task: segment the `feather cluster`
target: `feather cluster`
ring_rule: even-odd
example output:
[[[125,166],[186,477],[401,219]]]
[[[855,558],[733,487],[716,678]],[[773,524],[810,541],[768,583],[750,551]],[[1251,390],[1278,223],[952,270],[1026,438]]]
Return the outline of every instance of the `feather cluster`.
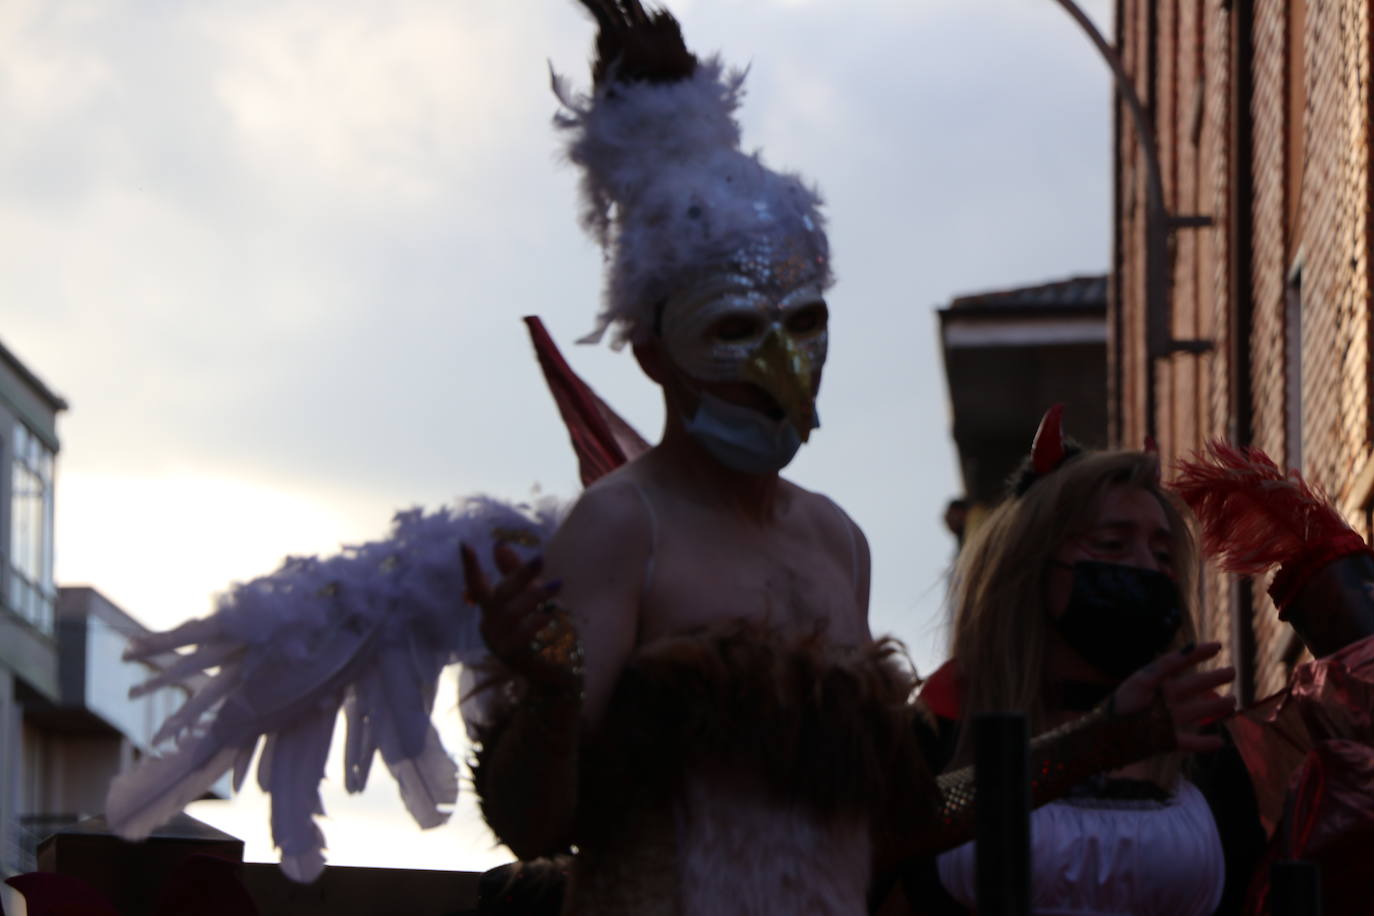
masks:
[[[829,254],[819,195],[798,176],[769,169],[756,154],[742,153],[736,113],[743,93],[744,71],[728,70],[717,56],[683,67],[671,45],[651,35],[632,59],[625,35],[607,45],[606,11],[602,11],[602,55],[594,70],[601,76],[589,94],[575,93],[555,74],[552,87],[562,106],[554,124],[568,136],[567,157],[582,170],[583,225],[605,250],[608,262],[605,301],[596,329],[585,341],[598,341],[610,325],[618,325],[616,343],[647,338],[657,306],[671,293],[687,287],[707,269],[724,266],[756,240],[767,239],[796,250],[812,265],[821,286],[830,284]],[[654,70],[647,49],[657,48],[670,58],[662,68]],[[606,59],[618,46],[627,48],[623,56]]]
[[[671,82],[691,76],[697,63],[695,57],[686,47],[679,23],[671,13],[661,8],[649,13],[638,0],[580,0],[597,21],[599,28],[597,39],[597,58],[593,65],[593,80],[598,86],[609,80],[624,82]]]
[[[832,814],[886,804],[899,797],[929,814],[935,800],[917,740],[913,695],[917,681],[898,642],[885,638],[861,649],[837,645],[821,632],[806,635],[784,634],[756,622],[735,621],[688,634],[660,639],[636,652],[620,676],[596,745],[587,749],[590,792],[621,800],[621,806],[589,804],[589,830],[638,811],[623,801],[630,792],[654,793],[702,764],[756,775],[780,797],[803,800],[812,810]],[[891,773],[903,772],[907,781],[895,786]]]
[[[1325,495],[1307,484],[1296,470],[1284,474],[1264,452],[1253,448],[1239,448],[1215,440],[1192,459],[1179,462],[1170,487],[1189,505],[1201,524],[1203,550],[1229,572],[1256,576],[1279,564],[1303,565],[1304,558],[1318,552],[1324,555],[1363,549],[1363,539],[1345,522]],[[1289,595],[1296,589],[1285,586],[1281,591]]]
[[[287,874],[298,881],[312,881],[324,866],[324,838],[313,817],[323,813],[319,789],[337,717],[342,709],[347,725],[344,784],[349,793],[363,790],[377,752],[399,784],[402,799],[416,822],[425,829],[445,822],[458,790],[457,766],[443,747],[430,716],[442,670],[451,663],[477,664],[486,660],[478,609],[467,604],[459,543],[474,545],[485,558],[495,542],[536,547],[554,531],[561,510],[551,500],[535,505],[510,505],[483,496],[430,514],[417,509],[397,513],[390,536],[325,558],[290,558],[277,572],[234,587],[219,603],[215,614],[132,642],[125,658],[151,661],[172,658],[159,674],[133,691],[136,695],[174,684],[190,689],[189,699],[155,734],[153,744],[173,743],[173,748],[118,776],[110,788],[105,813],[113,831],[130,840],[144,838],[232,769],[235,790],[243,784],[258,746],[257,783],[271,796],[273,837]]]

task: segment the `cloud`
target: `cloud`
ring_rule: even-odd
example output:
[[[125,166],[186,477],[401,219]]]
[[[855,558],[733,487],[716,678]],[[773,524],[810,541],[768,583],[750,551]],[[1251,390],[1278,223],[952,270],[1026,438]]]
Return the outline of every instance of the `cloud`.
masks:
[[[599,257],[574,224],[575,174],[557,165],[547,61],[580,81],[591,29],[574,4],[297,2],[214,4],[138,13],[95,2],[58,16],[35,4],[10,8],[5,115],[21,124],[0,159],[6,194],[0,241],[16,258],[0,281],[8,341],[73,402],[62,463],[75,472],[139,474],[196,466],[212,477],[268,481],[320,500],[351,491],[394,503],[434,502],[474,488],[521,494],[534,482],[571,495],[574,469],[515,316],[539,311],[564,342],[587,330],[597,300]],[[835,347],[822,402],[828,426],[797,467],[820,487],[838,492],[874,533],[877,581],[909,566],[913,536],[939,558],[877,598],[902,609],[937,581],[946,543],[937,508],[957,488],[944,436],[943,388],[928,309],[955,293],[1101,268],[1107,256],[1107,73],[1053,2],[810,4],[784,11],[776,4],[698,2],[678,8],[694,44],[752,64],[744,129],[772,162],[818,179],[828,198],[841,283],[835,292]],[[578,348],[570,357],[636,423],[652,434],[660,422],[656,395],[624,355]],[[861,487],[850,470],[856,440],[877,465]],[[906,508],[895,521],[886,517],[895,491]]]
[[[513,3],[508,0],[208,0],[194,5],[14,0],[0,5],[0,224],[3,341],[73,405],[61,420],[58,561],[63,576],[106,585],[134,613],[195,603],[239,577],[269,570],[281,553],[329,550],[334,542],[383,534],[389,508],[440,502],[475,489],[520,498],[536,483],[567,497],[577,493],[575,464],[517,318],[538,312],[564,345],[588,330],[599,299],[601,256],[575,225],[576,183],[550,126],[549,62],[581,85],[591,42],[591,23],[573,2]],[[752,66],[743,117],[747,145],[818,182],[827,198],[840,281],[833,294],[833,345],[820,404],[824,425],[792,469],[799,482],[831,494],[866,528],[874,553],[873,628],[907,637],[923,670],[939,662],[939,600],[952,542],[939,522],[944,501],[959,493],[932,309],[960,292],[1031,282],[1108,267],[1110,78],[1095,53],[1054,0],[852,0],[679,0],[674,5],[694,46]],[[567,346],[575,368],[649,436],[661,426],[661,399],[624,352]],[[1088,8],[1101,22],[1112,4],[1096,0]]]
[[[315,186],[381,207],[423,210],[455,184],[480,193],[479,173],[500,163],[500,144],[490,141],[534,108],[536,94],[509,91],[539,76],[522,68],[526,57],[516,52],[522,42],[556,46],[527,8],[495,16],[488,5],[416,2],[403,9],[389,3],[322,4],[297,2],[269,8],[220,7],[197,22],[197,31],[219,43],[226,62],[214,78],[215,95],[228,112],[250,159],[266,174],[309,188]]]

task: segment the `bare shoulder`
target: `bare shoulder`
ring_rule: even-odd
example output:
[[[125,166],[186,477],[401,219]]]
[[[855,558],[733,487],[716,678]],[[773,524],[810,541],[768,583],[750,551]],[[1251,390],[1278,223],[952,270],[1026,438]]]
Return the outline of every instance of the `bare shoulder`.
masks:
[[[824,494],[809,490],[784,479],[783,483],[787,488],[794,505],[799,511],[799,518],[822,532],[828,542],[847,545],[851,538],[864,539],[862,531],[845,510],[835,501]]]
[[[627,466],[616,470],[587,488],[575,503],[554,537],[550,552],[569,553],[582,556],[600,552],[604,546],[623,553],[633,553],[636,545],[649,543],[650,519],[633,466]]]
[[[544,575],[551,582],[558,582],[558,601],[571,613],[581,639],[585,668],[583,713],[591,723],[598,721],[621,671],[635,646],[645,571],[651,548],[651,523],[635,477],[628,465],[595,483],[583,493],[551,541],[545,555]]]
[[[862,530],[839,504],[823,494],[808,490],[784,480],[795,502],[801,521],[818,532],[825,547],[837,561],[851,569],[856,604],[866,630],[869,598],[871,557],[868,541]]]

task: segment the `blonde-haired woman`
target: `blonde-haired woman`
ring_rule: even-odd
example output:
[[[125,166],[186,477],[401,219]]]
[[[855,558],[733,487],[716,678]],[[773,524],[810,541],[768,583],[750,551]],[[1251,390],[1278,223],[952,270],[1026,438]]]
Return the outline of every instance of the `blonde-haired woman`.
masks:
[[[1158,457],[1150,451],[1085,452],[1063,445],[1057,409],[1051,411],[1007,499],[970,535],[956,565],[951,587],[952,660],[931,679],[922,695],[941,723],[946,766],[958,767],[972,761],[971,729],[959,727],[982,712],[1020,710],[1028,716],[1032,734],[1055,728],[1103,702],[1128,675],[1166,652],[1186,650],[1196,642],[1192,607],[1198,558],[1186,507],[1161,486]],[[1032,814],[1032,906],[1037,914],[1080,913],[1184,916],[1239,911],[1250,872],[1264,841],[1246,771],[1229,747],[1185,759],[1198,744],[1101,776]],[[974,904],[974,847],[969,843],[907,872],[907,896],[927,911],[960,912]],[[1217,684],[1230,680],[1232,670],[1216,671]]]

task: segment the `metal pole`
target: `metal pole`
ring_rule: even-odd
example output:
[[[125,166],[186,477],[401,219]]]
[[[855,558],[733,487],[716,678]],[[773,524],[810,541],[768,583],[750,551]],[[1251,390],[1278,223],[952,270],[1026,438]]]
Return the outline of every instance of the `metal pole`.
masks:
[[[978,916],[1027,916],[1030,912],[1030,809],[1028,727],[1026,717],[1019,713],[988,713],[974,718],[976,809],[975,879]]]

